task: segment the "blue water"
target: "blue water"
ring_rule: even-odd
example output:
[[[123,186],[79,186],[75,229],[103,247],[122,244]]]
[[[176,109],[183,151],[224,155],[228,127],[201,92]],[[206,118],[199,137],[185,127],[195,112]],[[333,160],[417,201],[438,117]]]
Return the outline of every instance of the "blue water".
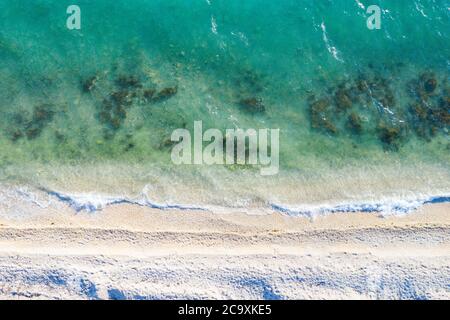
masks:
[[[38,0],[0,0],[0,167],[2,180],[28,180],[33,165],[42,165],[40,176],[47,174],[58,180],[57,165],[65,164],[78,168],[110,161],[130,165],[170,166],[171,132],[178,127],[192,129],[194,121],[202,120],[205,128],[280,128],[280,172],[292,172],[305,177],[350,166],[403,164],[413,167],[436,166],[441,177],[449,174],[450,144],[448,137],[450,107],[449,64],[450,52],[450,2],[442,0],[386,1],[330,1],[283,0],[279,1],[191,0],[75,1],[81,10],[81,30],[68,30],[66,9],[74,1]],[[380,30],[368,30],[366,8],[372,4],[379,5],[382,10]],[[447,188],[430,177],[429,184]],[[230,170],[252,170],[230,166]],[[250,101],[258,101],[256,110]]]

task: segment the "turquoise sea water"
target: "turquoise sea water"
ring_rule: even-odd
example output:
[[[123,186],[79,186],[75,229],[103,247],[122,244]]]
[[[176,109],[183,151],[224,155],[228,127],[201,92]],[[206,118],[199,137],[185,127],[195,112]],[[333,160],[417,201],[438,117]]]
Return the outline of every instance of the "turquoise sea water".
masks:
[[[450,142],[448,138],[450,104],[450,2],[443,0],[379,1],[235,0],[140,0],[126,1],[0,0],[0,168],[2,181],[56,181],[67,190],[73,181],[59,177],[63,175],[92,181],[87,190],[123,190],[114,186],[113,177],[120,178],[120,184],[138,188],[150,183],[163,185],[175,181],[172,170],[181,171],[170,163],[170,135],[175,128],[192,128],[195,120],[202,120],[206,128],[280,128],[280,175],[258,182],[273,186],[278,183],[300,193],[287,199],[314,199],[325,200],[344,195],[336,190],[351,188],[345,195],[351,198],[365,185],[363,197],[381,190],[438,193],[450,192],[449,178]],[[214,178],[193,174],[200,187],[205,193],[223,177],[229,191],[234,189],[229,175],[238,175],[251,182],[257,172],[248,166],[217,168]],[[369,30],[366,25],[368,5],[378,4],[382,10],[381,30]],[[68,30],[66,8],[75,3],[81,8],[81,30]],[[267,199],[274,191],[260,190],[253,185],[258,198]],[[158,173],[146,174],[148,166],[169,177],[163,180]],[[322,191],[325,184],[335,185],[328,193]],[[174,198],[173,192],[167,192],[165,200]]]

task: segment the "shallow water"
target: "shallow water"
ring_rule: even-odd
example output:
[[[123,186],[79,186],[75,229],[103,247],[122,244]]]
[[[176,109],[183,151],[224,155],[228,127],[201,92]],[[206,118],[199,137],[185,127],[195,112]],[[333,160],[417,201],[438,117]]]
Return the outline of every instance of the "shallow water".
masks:
[[[138,196],[149,185],[151,196],[159,202],[217,205],[246,207],[274,203],[298,204],[379,201],[392,198],[411,199],[450,194],[450,143],[448,137],[449,121],[450,15],[448,1],[288,1],[236,1],[192,0],[77,1],[81,11],[81,30],[67,30],[66,9],[72,2],[51,0],[27,1],[0,0],[0,178],[3,183],[26,184],[64,192],[83,192]],[[192,128],[195,120],[202,120],[205,128],[280,128],[280,173],[276,176],[261,178],[257,169],[248,166],[190,167],[172,165],[170,158],[170,135],[175,128]],[[369,30],[366,26],[366,7],[376,3],[383,9],[381,30]],[[241,102],[246,99],[256,99],[265,107],[258,111]]]

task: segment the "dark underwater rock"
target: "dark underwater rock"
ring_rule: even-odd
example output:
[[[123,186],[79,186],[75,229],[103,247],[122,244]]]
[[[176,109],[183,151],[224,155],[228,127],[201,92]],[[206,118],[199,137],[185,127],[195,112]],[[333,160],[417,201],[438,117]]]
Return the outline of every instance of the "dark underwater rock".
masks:
[[[369,90],[370,89],[368,84],[366,80],[364,79],[358,79],[356,83],[356,88],[358,89],[360,93],[367,93]]]
[[[430,94],[434,92],[437,87],[437,80],[435,79],[429,79],[425,81],[424,86],[425,91]]]
[[[398,150],[401,137],[402,137],[401,131],[402,130],[398,127],[389,126],[383,123],[382,123],[378,125],[377,130],[378,136],[380,140],[385,146],[385,148],[393,150]]]
[[[92,76],[81,82],[83,92],[88,93],[86,92],[90,92],[95,88],[98,77],[96,76]]]
[[[436,109],[431,109],[430,112],[430,119],[432,123],[436,126],[440,128],[443,128],[450,125],[450,114],[449,110],[441,109],[442,108],[438,108]]]
[[[110,128],[114,130],[118,130],[120,127],[122,123],[126,118],[127,115],[125,110],[124,110],[122,106],[118,105],[119,106],[114,106],[113,109],[109,110],[105,109],[101,110],[98,114],[98,118],[100,123],[104,124]]]
[[[408,84],[408,89],[410,96],[414,98],[424,102],[428,101],[431,97],[435,95],[438,87],[438,82],[433,72],[427,72],[420,75],[417,79],[411,80]]]
[[[329,133],[334,134],[338,132],[337,128],[333,122],[329,120],[330,118],[330,108],[331,104],[329,100],[325,98],[322,98],[310,104],[310,115],[311,127],[315,129],[322,130]]]
[[[160,102],[165,101],[171,98],[177,94],[178,92],[178,87],[174,86],[176,87],[168,87],[163,89],[156,94],[152,100],[152,101],[156,102]]]
[[[143,96],[147,101],[151,101],[153,98],[156,92],[156,90],[152,88],[148,89],[145,89],[143,92]]]
[[[117,91],[110,94],[109,98],[103,100],[99,111],[97,115],[99,122],[105,125],[109,129],[113,131],[113,132],[119,129],[125,120],[127,116],[127,110],[131,105],[133,101],[134,94],[131,93],[125,90],[120,90],[122,91]],[[107,138],[112,136],[114,134],[108,134]]]
[[[26,129],[25,133],[26,137],[30,140],[36,139],[41,133],[42,132],[42,128],[33,125]]]
[[[11,141],[15,142],[16,141],[23,137],[24,136],[23,132],[19,129],[17,129],[10,132],[10,137]]]
[[[375,77],[373,81],[369,83],[370,88],[369,95],[377,100],[383,107],[387,107],[391,108],[396,105],[395,97],[387,79],[377,76],[379,77]]]
[[[58,143],[61,143],[66,142],[67,139],[65,135],[58,130],[56,130],[54,134],[55,138]]]
[[[344,111],[351,108],[352,106],[352,102],[346,89],[338,89],[336,92],[335,97],[335,101],[337,108],[338,111]]]
[[[13,142],[23,137],[27,137],[30,141],[31,140],[38,138],[46,126],[53,120],[55,113],[53,110],[53,106],[49,104],[40,104],[34,108],[32,115],[27,115],[17,114],[13,116],[13,121],[16,128],[10,133],[10,137]]]
[[[424,122],[427,120],[428,114],[428,109],[424,104],[420,103],[413,103],[410,107],[409,109],[412,114],[417,121]]]
[[[347,126],[353,133],[358,135],[361,134],[363,129],[361,117],[357,114],[353,112],[348,116],[347,122]]]
[[[127,152],[133,149],[133,147],[134,149],[136,145],[132,142],[130,142],[126,145],[125,150]]]
[[[261,98],[255,97],[250,97],[252,98],[247,98],[239,100],[239,105],[246,111],[250,113],[261,113],[265,112],[265,107]]]
[[[52,106],[48,104],[43,104],[35,107],[33,114],[33,117],[32,122],[34,122],[38,123],[45,124],[53,120],[54,114],[55,114],[53,110],[52,111]]]
[[[438,85],[438,83],[436,79],[435,74],[431,72],[426,72],[428,73],[423,73],[420,77],[419,82],[420,80],[420,90],[423,90],[425,94],[429,95],[433,93],[436,89]]]
[[[120,75],[116,80],[116,84],[123,89],[129,89],[138,88],[142,88],[142,84],[140,80],[136,77],[132,75]]]
[[[114,92],[110,95],[111,101],[117,105],[121,105],[128,106],[132,104],[132,99],[134,95],[131,93],[125,90],[120,90],[122,91],[118,91]]]
[[[178,143],[174,141],[173,141],[169,138],[165,138],[159,143],[158,148],[160,150],[166,149],[170,148],[176,144]]]

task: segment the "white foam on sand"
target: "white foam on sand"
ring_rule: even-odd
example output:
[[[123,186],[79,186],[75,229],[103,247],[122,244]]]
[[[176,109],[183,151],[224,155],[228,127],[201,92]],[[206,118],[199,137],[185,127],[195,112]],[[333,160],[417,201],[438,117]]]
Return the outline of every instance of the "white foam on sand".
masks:
[[[147,207],[155,209],[166,210],[205,211],[220,213],[245,212],[249,214],[270,214],[276,211],[289,216],[302,216],[313,217],[327,214],[356,212],[371,213],[378,213],[383,216],[409,214],[425,204],[450,202],[450,195],[446,194],[423,195],[381,199],[377,201],[364,199],[347,203],[332,203],[288,205],[276,203],[266,202],[260,207],[223,207],[215,205],[200,204],[161,203],[148,198],[148,186],[145,186],[140,195],[133,197],[121,195],[110,195],[91,193],[67,193],[45,189],[34,190],[28,187],[21,186],[6,189],[11,201],[35,204],[44,209],[57,203],[66,204],[76,212],[84,211],[93,213],[102,210],[107,207],[125,204]],[[3,194],[3,206],[8,201]],[[43,198],[42,192],[48,197]]]

